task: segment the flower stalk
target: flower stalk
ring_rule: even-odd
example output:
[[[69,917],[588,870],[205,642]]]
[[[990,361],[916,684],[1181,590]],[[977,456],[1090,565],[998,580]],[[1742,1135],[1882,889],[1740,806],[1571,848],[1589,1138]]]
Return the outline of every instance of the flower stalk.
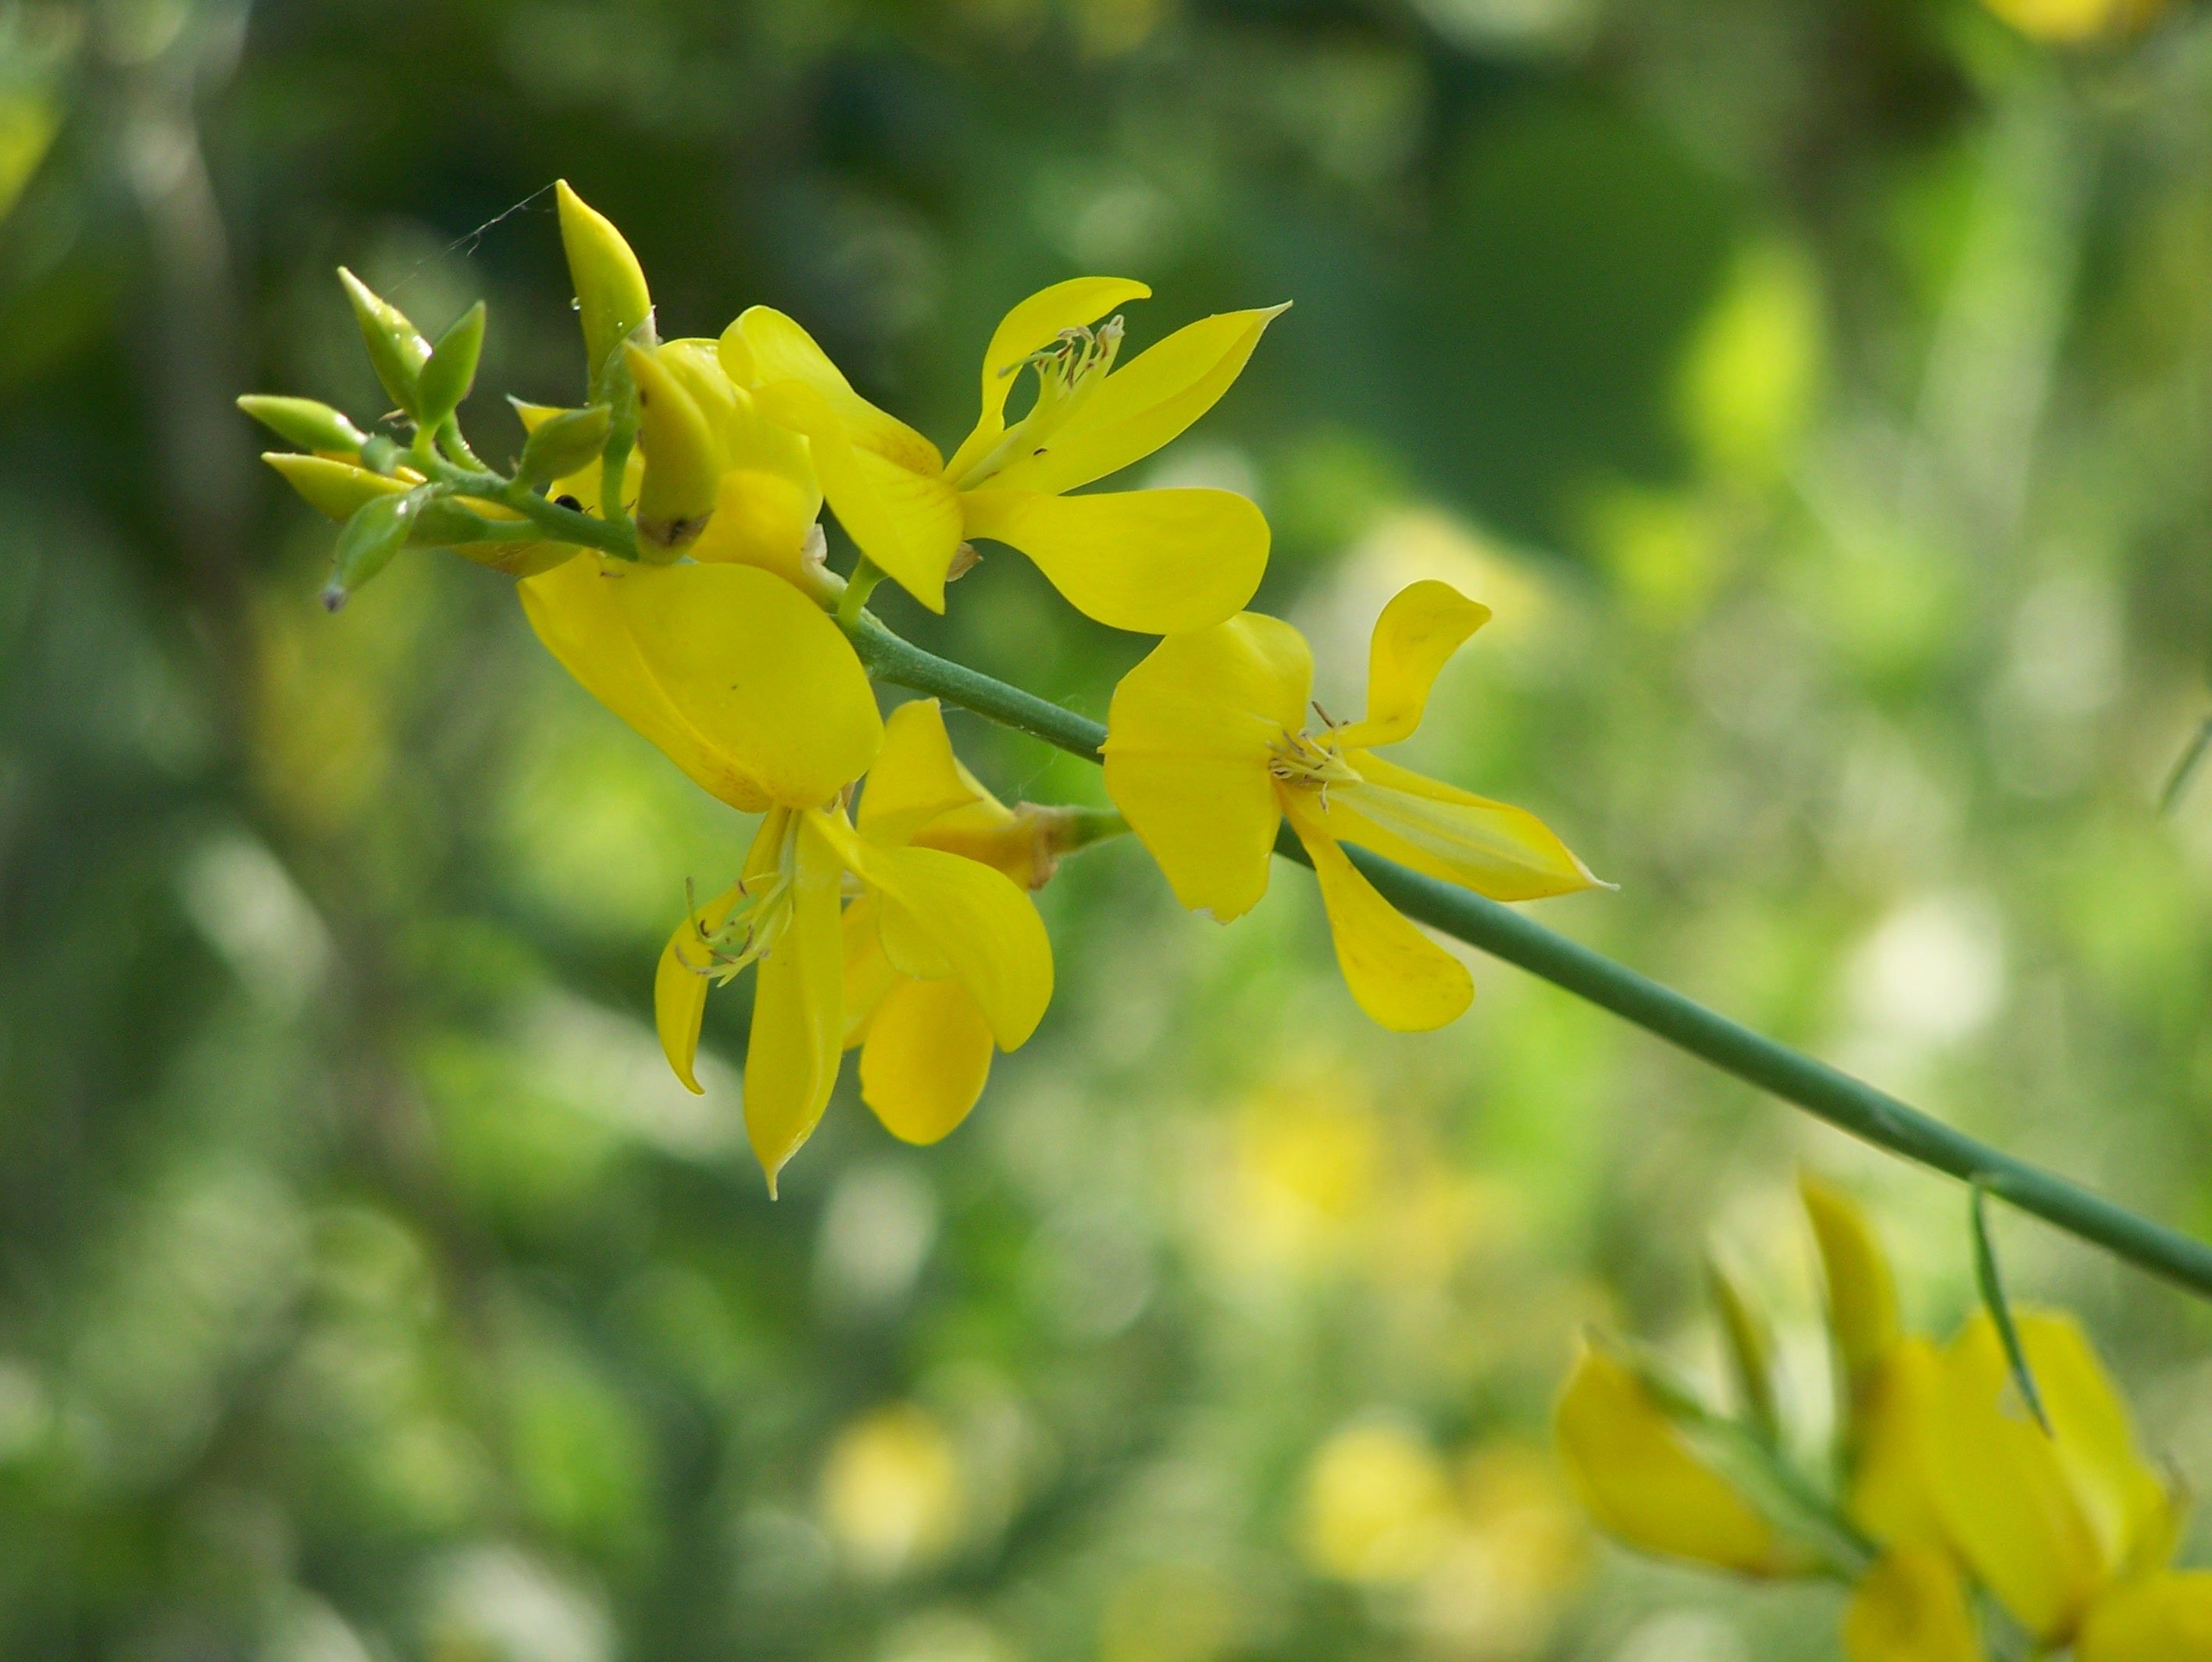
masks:
[[[2212,1246],[2159,1224],[2060,1176],[1959,1131],[1863,1081],[1741,1024],[1501,904],[1354,848],[1346,852],[1384,898],[1405,915],[1548,981],[1700,1059],[1876,1147],[1984,1192],[2197,1295],[2212,1299]],[[948,701],[1089,761],[1098,762],[1106,728],[1088,717],[912,645],[865,610],[842,624],[863,662],[876,678]],[[1287,828],[1276,844],[1278,856],[1310,865],[1305,852]]]

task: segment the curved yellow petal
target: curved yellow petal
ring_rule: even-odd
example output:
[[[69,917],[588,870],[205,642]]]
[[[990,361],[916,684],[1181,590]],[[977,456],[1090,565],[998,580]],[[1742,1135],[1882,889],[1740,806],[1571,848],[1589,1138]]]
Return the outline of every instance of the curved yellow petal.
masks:
[[[1882,1558],[1861,1579],[1843,1618],[1843,1641],[1847,1662],[1987,1662],[1954,1562],[1939,1550],[1921,1547],[1893,1552]]]
[[[1974,1573],[2014,1617],[2041,1640],[2068,1637],[2097,1592],[2131,1559],[2142,1533],[2163,1526],[2168,1502],[2156,1475],[2138,1453],[2124,1406],[2075,1322],[2063,1315],[2035,1312],[2017,1319],[2020,1340],[2051,1420],[2053,1435],[2046,1435],[2021,1404],[1993,1320],[1984,1313],[1967,1323],[1945,1356],[1942,1380],[1931,1402],[1928,1447],[1929,1489],[1948,1534]]]
[[[740,563],[757,567],[805,589],[812,576],[809,536],[820,509],[820,492],[778,471],[734,467],[720,476],[713,514],[686,552],[701,563]]]
[[[2076,1662],[2212,1662],[2212,1572],[2197,1571],[2153,1575],[2125,1585],[2097,1601],[2084,1621],[2074,1653]]]
[[[1056,431],[1042,451],[1012,463],[994,476],[994,484],[1006,489],[1058,493],[1095,481],[1154,452],[1180,434],[1218,401],[1240,373],[1267,325],[1285,306],[1212,315],[1179,330],[1126,364],[1112,370]]]
[[[993,1032],[967,988],[957,980],[920,980],[900,978],[882,1000],[867,1032],[860,1058],[861,1097],[893,1135],[910,1143],[927,1144],[939,1141],[958,1125],[979,1099],[990,1070],[994,1047]]]
[[[655,1027],[665,1057],[678,1079],[694,1094],[704,1094],[696,1077],[696,1060],[712,961],[704,937],[724,925],[744,894],[742,887],[734,887],[694,913],[688,914],[672,934],[657,964],[654,984]]]
[[[1256,505],[1236,493],[1206,488],[1170,488],[1066,496],[993,488],[962,494],[965,534],[1007,543],[1030,558],[1068,601],[1085,615],[1112,628],[1170,635],[1205,628],[1230,619],[1253,597],[1267,565],[1270,529]]]
[[[1800,1190],[1822,1266],[1828,1330],[1836,1361],[1846,1384],[1856,1388],[1899,1342],[1903,1331],[1894,1276],[1887,1257],[1863,1210],[1850,1196],[1808,1174],[1801,1174]]]
[[[1316,822],[1334,837],[1354,842],[1414,870],[1501,901],[1520,901],[1575,892],[1597,885],[1598,880],[1542,822],[1527,810],[1482,798],[1390,763],[1368,751],[1355,750],[1344,758],[1360,776],[1357,781],[1331,785],[1323,804],[1308,792]]]
[[[856,827],[872,841],[891,846],[912,840],[921,828],[945,815],[985,803],[998,804],[954,754],[938,700],[914,700],[897,707],[885,722],[884,744],[865,781],[855,820]]]
[[[756,306],[741,314],[730,326],[718,349],[724,368],[738,385],[758,391],[784,382],[800,382],[818,395],[856,446],[911,471],[933,475],[943,472],[942,455],[925,436],[862,397],[805,330],[790,317],[773,308]]]
[[[1875,1542],[1891,1546],[1925,1546],[1942,1544],[1945,1532],[1929,1485],[1927,1446],[1931,1400],[1940,1384],[1943,1363],[1934,1343],[1917,1335],[1898,1339],[1862,1374],[1851,1392],[1844,1439],[1850,1463],[1844,1507],[1853,1523]]]
[[[865,894],[848,903],[841,924],[844,966],[843,1001],[846,1022],[842,1045],[848,1049],[861,1043],[883,1000],[902,978],[884,951],[879,935],[878,907],[875,898]]]
[[[1435,676],[1460,646],[1492,616],[1490,609],[1467,598],[1448,583],[1425,579],[1403,588],[1382,608],[1371,634],[1365,716],[1339,731],[1339,743],[1349,747],[1372,747],[1396,743],[1410,736],[1419,725]]]
[[[738,565],[646,567],[592,557],[578,558],[518,585],[526,612],[543,643],[590,692],[670,756],[702,787],[736,807],[756,811],[772,802],[809,807],[829,801],[869,766],[883,733],[872,688],[851,647],[830,619],[789,584],[752,567]]]
[[[1274,745],[1300,727],[1313,676],[1310,650],[1294,628],[1279,620],[1249,612],[1208,628],[1168,637],[1124,676],[1113,695],[1103,755],[1108,794],[1158,862],[1182,905],[1226,922],[1248,912],[1265,891],[1280,811],[1269,768]]]
[[[937,471],[915,471],[854,441],[848,428],[817,391],[796,380],[765,384],[755,396],[763,414],[807,436],[817,480],[829,505],[860,551],[930,610],[943,612],[945,579],[963,534],[959,496]]]
[[[1299,803],[1287,808],[1291,825],[1314,864],[1340,969],[1358,1004],[1373,1020],[1393,1031],[1425,1031],[1443,1026],[1463,1013],[1473,999],[1473,984],[1468,968],[1390,906],[1350,861],[1332,837],[1309,819]]]
[[[744,1113],[750,1140],[774,1196],[781,1168],[813,1132],[834,1088],[844,1046],[843,974],[840,911],[841,860],[817,829],[817,816],[809,816],[798,828],[790,921],[773,948],[758,961],[744,1083]]]
[[[715,506],[720,480],[727,459],[720,433],[686,384],[659,353],[631,345],[623,349],[638,397],[638,443],[646,462],[636,506],[638,531],[644,537],[665,549],[683,549],[696,537]]]
[[[1557,1441],[1571,1484],[1598,1526],[1626,1544],[1644,1551],[1756,1575],[1777,1574],[1787,1567],[1787,1556],[1773,1529],[1737,1488],[1701,1459],[1640,1381],[1617,1360],[1594,1348],[1583,1348],[1554,1408]]]
[[[1032,355],[1051,344],[1063,331],[1091,324],[1127,301],[1148,297],[1152,290],[1141,282],[1114,277],[1078,277],[1049,286],[1012,307],[997,327],[986,350],[981,377],[981,408],[977,423],[945,468],[948,476],[957,479],[990,449],[1006,432],[1004,409],[1023,366]]]
[[[1050,941],[1030,897],[1002,872],[971,860],[927,847],[881,847],[843,828],[824,823],[824,834],[837,842],[842,858],[872,891],[879,909],[879,934],[887,957],[902,974],[922,980],[956,977],[972,996],[1001,1048],[1012,1050],[1028,1040],[1048,1005],[1054,980]]]

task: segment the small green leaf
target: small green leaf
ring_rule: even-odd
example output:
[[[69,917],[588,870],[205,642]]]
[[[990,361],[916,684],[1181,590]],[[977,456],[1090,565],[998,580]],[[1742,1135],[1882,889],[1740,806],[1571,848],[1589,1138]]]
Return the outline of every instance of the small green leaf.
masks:
[[[609,432],[611,412],[605,404],[592,404],[581,409],[562,411],[541,422],[527,438],[519,464],[519,476],[531,484],[544,484],[586,468],[600,457]]]
[[[356,510],[341,530],[335,554],[333,573],[321,596],[325,608],[334,612],[341,608],[356,591],[378,575],[405,543],[416,514],[429,494],[427,487],[402,494],[375,497]]]
[[[246,395],[236,399],[238,408],[303,451],[350,458],[358,456],[368,437],[343,414],[328,405],[309,399],[265,395]]]
[[[2029,1366],[2004,1292],[1988,1225],[1985,1188],[1978,1180],[1971,1187],[1970,1211],[1978,1289],[1996,1328],[2015,1386],[2029,1411],[2046,1436],[2055,1435]]]
[[[1755,1434],[1771,1444],[1779,1440],[1780,1419],[1775,1373],[1775,1344],[1770,1324],[1733,1275],[1717,1260],[1709,1256],[1705,1267],[1709,1292],[1721,1320],[1734,1380],[1747,1422]]]
[[[2212,716],[2208,716],[2200,725],[2172,768],[2160,795],[2159,810],[2161,814],[2171,814],[2179,804],[2194,775],[2212,744]]]
[[[485,330],[486,307],[480,300],[451,325],[434,345],[417,379],[421,420],[434,427],[453,414],[471,390],[476,376]]]
[[[428,345],[405,315],[377,295],[348,270],[341,266],[338,275],[354,309],[371,363],[388,395],[410,416],[418,416],[419,375],[431,352]]]

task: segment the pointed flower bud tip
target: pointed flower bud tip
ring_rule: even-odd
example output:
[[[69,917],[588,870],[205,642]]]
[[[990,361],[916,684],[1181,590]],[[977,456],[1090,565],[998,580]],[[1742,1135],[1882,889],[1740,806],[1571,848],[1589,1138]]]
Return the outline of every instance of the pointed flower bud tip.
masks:
[[[645,276],[635,255],[612,222],[586,203],[564,180],[556,181],[556,191],[562,239],[586,349],[588,370],[595,394],[612,367],[618,347],[649,324],[652,306]]]

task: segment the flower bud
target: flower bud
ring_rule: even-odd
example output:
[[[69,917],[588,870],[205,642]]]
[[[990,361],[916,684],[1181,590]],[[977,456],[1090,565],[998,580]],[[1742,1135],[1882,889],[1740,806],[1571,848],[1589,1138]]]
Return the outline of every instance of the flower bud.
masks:
[[[309,399],[266,395],[246,395],[235,400],[239,409],[303,451],[357,458],[367,436],[342,413],[325,404]]]
[[[611,221],[587,205],[562,179],[556,186],[562,234],[586,345],[591,385],[595,397],[616,361],[617,349],[643,327],[650,344],[651,301],[644,275],[634,252]]]
[[[262,458],[283,476],[307,502],[334,520],[345,521],[367,503],[380,497],[404,494],[416,481],[387,476],[341,460],[291,452],[265,452]]]
[[[434,427],[453,413],[473,385],[483,343],[486,317],[485,305],[479,300],[442,335],[422,367],[418,379],[418,416],[425,424]]]
[[[653,353],[633,345],[625,349],[625,360],[637,390],[641,439],[646,463],[635,513],[639,531],[650,541],[671,551],[683,547],[696,537],[713,512],[726,458],[720,440],[703,411],[672,372]]]
[[[374,294],[348,269],[340,266],[338,275],[354,309],[373,367],[386,391],[398,407],[411,416],[418,415],[420,373],[429,355],[430,347],[404,313]]]
[[[331,611],[338,610],[355,591],[379,573],[407,541],[413,519],[425,499],[411,490],[404,494],[380,496],[366,503],[349,519],[340,534],[335,556],[333,575],[323,591],[324,605]]]
[[[519,464],[519,476],[532,485],[544,484],[590,466],[603,452],[610,425],[610,411],[605,404],[592,404],[578,409],[562,410],[542,418],[529,432]]]

